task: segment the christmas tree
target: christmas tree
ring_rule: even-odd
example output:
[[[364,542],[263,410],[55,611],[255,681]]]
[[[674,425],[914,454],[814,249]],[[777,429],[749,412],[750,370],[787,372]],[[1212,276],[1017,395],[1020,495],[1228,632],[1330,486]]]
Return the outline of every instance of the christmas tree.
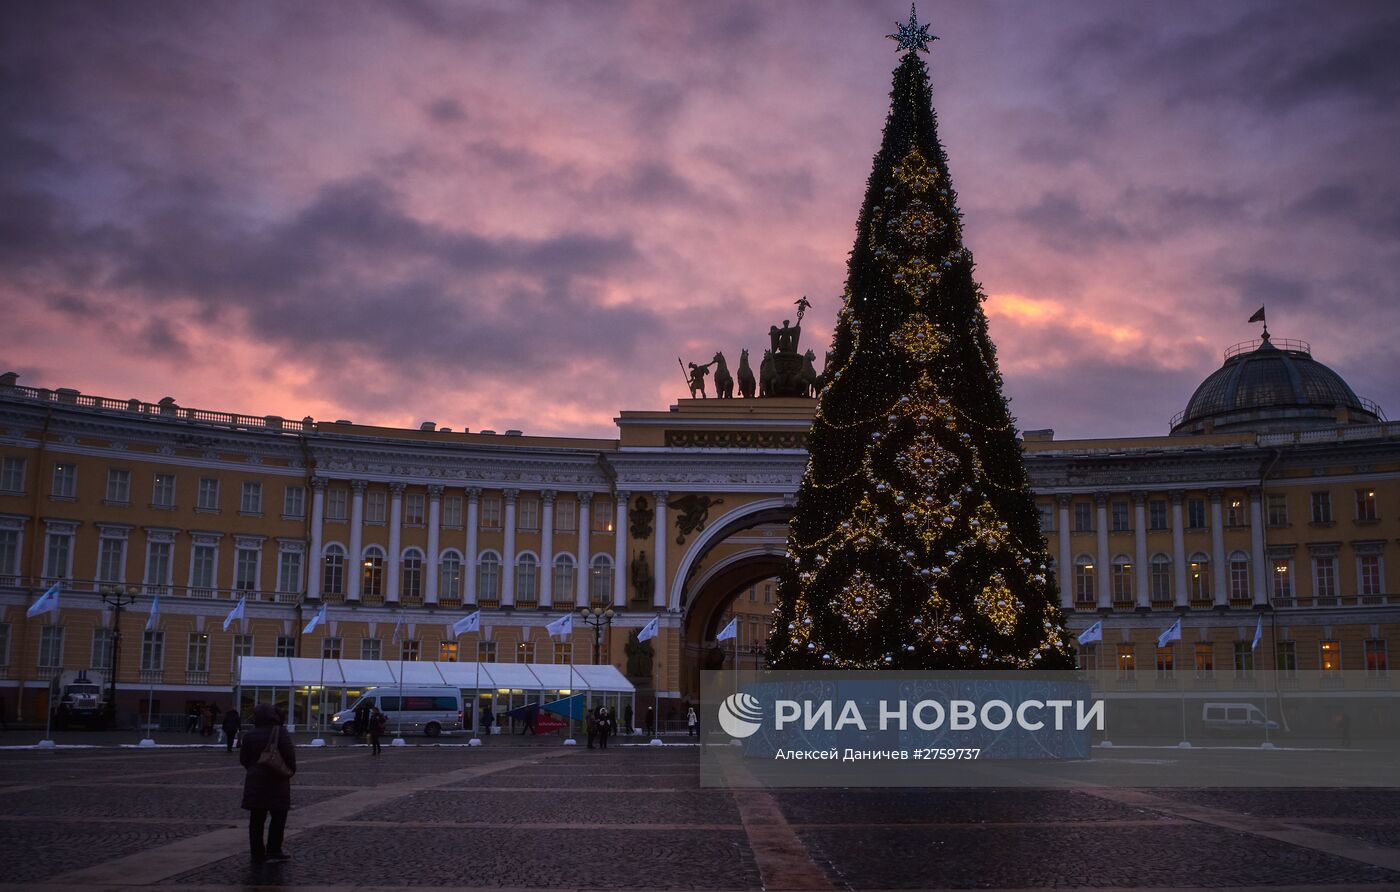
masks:
[[[800,485],[769,653],[773,668],[900,668],[904,669],[1073,668],[1045,545],[986,323],[971,253],[962,245],[960,214],[937,132],[927,68],[919,54],[933,38],[911,10],[910,22],[892,36],[906,52],[894,72],[891,107],[861,209],[827,375],[809,437],[809,461]]]

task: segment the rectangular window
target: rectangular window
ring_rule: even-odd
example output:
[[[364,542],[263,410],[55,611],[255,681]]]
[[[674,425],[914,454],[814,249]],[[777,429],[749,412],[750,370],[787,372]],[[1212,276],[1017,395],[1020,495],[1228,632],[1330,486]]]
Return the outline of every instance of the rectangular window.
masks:
[[[0,490],[9,493],[23,493],[25,489],[25,482],[27,460],[23,457],[10,456],[4,458],[0,466]]]
[[[1174,671],[1174,659],[1175,653],[1174,648],[1170,646],[1156,648],[1156,670],[1159,675],[1171,675]]]
[[[219,506],[219,479],[208,477],[203,477],[199,480],[196,509],[206,511],[217,511]]]
[[[1388,663],[1387,642],[1382,639],[1369,639],[1364,642],[1365,668],[1368,675],[1385,675],[1388,670]]]
[[[1319,524],[1329,524],[1333,521],[1330,491],[1319,491],[1311,493],[1311,522]]]
[[[556,502],[554,518],[554,528],[556,532],[577,532],[577,505],[574,500],[560,499]]]
[[[1238,602],[1246,602],[1251,601],[1249,565],[1248,561],[1244,559],[1231,559],[1228,565],[1229,583],[1229,596],[1231,600]]]
[[[416,640],[403,640],[400,647],[402,660],[411,662],[418,661],[420,652],[420,642]]]
[[[606,499],[595,499],[592,504],[592,531],[599,533],[609,533],[613,531],[613,521],[612,502]]]
[[[403,524],[421,526],[425,523],[425,495],[421,493],[407,493],[404,499],[404,507]]]
[[[1226,503],[1225,522],[1227,527],[1241,527],[1247,525],[1247,517],[1243,500],[1238,497],[1230,497]]]
[[[1376,519],[1376,490],[1369,489],[1357,489],[1356,494],[1356,519],[1364,523],[1368,523]]]
[[[241,491],[240,512],[244,514],[258,515],[262,513],[262,484],[257,481],[243,481]]]
[[[62,667],[63,663],[63,637],[64,627],[60,626],[45,625],[41,627],[37,664],[39,668],[54,669]]]
[[[7,584],[13,584],[13,580],[7,579],[18,575],[19,561],[19,546],[20,532],[16,530],[0,530],[0,578]]]
[[[1055,512],[1054,506],[1046,503],[1038,503],[1037,508],[1039,517],[1040,529],[1043,532],[1050,532],[1054,531]]]
[[[1272,527],[1283,527],[1289,524],[1286,495],[1280,493],[1271,493],[1266,496],[1267,518],[1268,525]]]
[[[279,657],[295,657],[295,639],[293,636],[283,635],[276,638],[274,656]]]
[[[195,589],[211,590],[215,584],[215,568],[217,557],[217,547],[209,544],[197,544],[192,547],[190,586]]]
[[[241,547],[236,550],[235,561],[234,588],[241,594],[247,592],[255,592],[260,590],[259,579],[259,565],[260,551],[253,548]]]
[[[1377,596],[1383,593],[1383,572],[1380,554],[1363,554],[1358,557],[1358,593],[1363,596]]]
[[[517,499],[517,529],[527,531],[538,530],[540,526],[539,519],[539,500],[531,498],[532,499]]]
[[[458,642],[454,641],[442,641],[439,646],[438,662],[457,662],[458,658]]]
[[[1168,502],[1164,500],[1149,500],[1148,507],[1149,530],[1158,531],[1167,530],[1169,525],[1168,516]]]
[[[280,551],[279,555],[278,572],[278,593],[301,593],[303,576],[302,565],[303,554],[299,552],[289,551]]]
[[[479,641],[477,649],[477,662],[492,663],[496,662],[497,653],[496,642],[492,641]]]
[[[535,655],[536,651],[535,642],[525,641],[517,643],[516,652],[516,662],[521,663],[530,663],[535,662]]]
[[[501,527],[501,499],[497,497],[484,497],[480,503],[480,529],[497,529]]]
[[[360,659],[365,660],[380,660],[382,652],[382,640],[375,638],[361,640],[361,648]]]
[[[156,474],[153,480],[151,505],[157,508],[173,508],[175,504],[175,498],[176,478],[174,474]]]
[[[1116,532],[1126,532],[1130,530],[1130,518],[1129,503],[1125,500],[1116,500],[1111,503],[1111,531]]]
[[[144,582],[149,586],[162,587],[170,585],[172,568],[171,564],[172,544],[167,542],[151,542],[148,547],[146,574]]]
[[[1314,595],[1318,598],[1333,598],[1337,597],[1336,562],[1334,557],[1318,557],[1313,559],[1314,567]]]
[[[188,642],[186,671],[196,673],[207,673],[209,669],[209,633],[194,632],[189,635]]]
[[[322,645],[321,650],[323,659],[340,659],[343,643],[343,639],[339,637],[327,637],[322,639]]]
[[[1279,672],[1290,677],[1296,675],[1297,669],[1296,643],[1292,641],[1278,641],[1276,645],[1276,667]]]
[[[1117,669],[1119,676],[1126,677],[1134,675],[1135,671],[1135,657],[1134,646],[1131,644],[1117,644]]]
[[[300,485],[289,485],[284,488],[283,516],[290,518],[301,518],[305,516],[305,487]]]
[[[1250,641],[1235,641],[1233,648],[1233,668],[1237,677],[1246,677],[1252,674],[1254,666],[1254,658],[1253,649]]]
[[[111,629],[99,627],[93,630],[90,668],[99,669],[106,669],[111,666],[113,653],[113,638]]]
[[[76,489],[76,465],[69,463],[55,463],[53,467],[53,477],[51,493],[52,497],[63,499],[71,499],[75,497]]]
[[[1203,529],[1208,527],[1206,509],[1206,502],[1201,499],[1189,499],[1187,502],[1187,527],[1191,529]]]
[[[1320,656],[1320,670],[1325,673],[1341,671],[1341,656],[1339,642],[1335,640],[1325,640],[1320,642],[1319,648]]]
[[[1273,564],[1273,598],[1278,599],[1290,599],[1294,597],[1294,592],[1291,561],[1285,560],[1275,560]]]
[[[163,669],[164,651],[164,632],[157,630],[143,632],[140,669],[144,672],[158,672]]]
[[[99,540],[99,548],[97,574],[97,578],[99,582],[113,583],[122,581],[122,567],[126,544],[126,540],[115,538],[104,537]]]
[[[764,604],[772,604],[773,587],[772,584],[765,584],[763,589],[764,593]]]
[[[46,539],[44,578],[49,579],[68,579],[71,555],[72,534],[67,532],[49,532]]]
[[[231,659],[230,670],[236,674],[238,671],[241,658],[253,656],[254,639],[252,634],[234,634],[231,652]]]
[[[463,498],[459,495],[445,495],[442,502],[442,525],[451,528],[459,528],[463,526]]]
[[[327,490],[325,509],[327,519],[335,521],[345,521],[347,517],[347,491],[343,488],[331,488]]]
[[[105,500],[112,503],[129,504],[130,500],[130,492],[131,474],[129,470],[112,468],[108,470]]]
[[[1074,528],[1076,532],[1089,532],[1093,531],[1093,506],[1087,502],[1074,502]]]
[[[1153,560],[1150,566],[1150,596],[1153,604],[1169,604],[1175,600],[1171,588],[1171,566],[1168,560]]]
[[[572,659],[572,647],[571,643],[563,642],[555,642],[553,646],[553,662],[557,665],[562,665],[569,664]]]
[[[1204,676],[1212,674],[1214,670],[1213,659],[1213,645],[1208,642],[1197,642],[1194,647],[1194,661],[1195,671],[1198,676]]]
[[[387,494],[384,490],[376,489],[370,489],[365,492],[364,513],[364,519],[365,523],[380,524],[386,523],[386,516]]]

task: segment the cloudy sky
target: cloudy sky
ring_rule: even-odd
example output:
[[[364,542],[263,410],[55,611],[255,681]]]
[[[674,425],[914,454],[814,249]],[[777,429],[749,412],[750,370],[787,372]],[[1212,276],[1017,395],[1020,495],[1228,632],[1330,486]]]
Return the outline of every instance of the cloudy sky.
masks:
[[[802,293],[812,300],[812,347],[829,339],[861,195],[886,111],[895,44],[883,38],[908,6],[893,2],[182,2],[8,2],[0,6],[0,360],[26,383],[239,412],[377,423],[611,436],[618,409],[663,409],[684,391],[677,360],[756,349]],[[929,58],[940,122],[1014,412],[1024,428],[1054,427],[1060,437],[1160,434],[1228,344],[1257,335],[1244,319],[1266,301],[1274,336],[1304,338],[1360,392],[1400,416],[1400,51],[1400,5],[1384,2],[923,2],[919,11],[941,37]]]

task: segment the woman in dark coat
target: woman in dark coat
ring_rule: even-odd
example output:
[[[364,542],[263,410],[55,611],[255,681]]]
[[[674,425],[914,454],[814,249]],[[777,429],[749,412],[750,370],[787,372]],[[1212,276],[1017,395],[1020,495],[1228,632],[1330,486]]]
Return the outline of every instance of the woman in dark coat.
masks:
[[[227,751],[231,753],[241,724],[241,718],[239,713],[236,708],[232,708],[224,714],[222,721],[222,729],[224,733]]]
[[[253,711],[253,730],[243,733],[240,748],[240,762],[247,769],[242,807],[250,812],[249,839],[253,862],[291,860],[282,850],[284,829],[290,804],[290,778],[281,776],[262,767],[258,761],[274,733],[277,737],[276,747],[286,765],[295,773],[296,763],[293,742],[283,727],[283,718],[275,708],[267,704],[258,704]],[[265,844],[262,830],[270,814],[271,822]]]

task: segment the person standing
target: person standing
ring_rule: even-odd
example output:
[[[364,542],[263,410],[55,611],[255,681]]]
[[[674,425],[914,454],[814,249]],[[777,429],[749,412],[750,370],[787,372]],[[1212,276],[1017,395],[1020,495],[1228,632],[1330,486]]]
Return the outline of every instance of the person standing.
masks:
[[[371,708],[367,699],[362,699],[360,703],[355,706],[354,713],[354,722],[355,726],[354,733],[356,737],[363,738],[368,734],[371,715]]]
[[[231,708],[223,717],[222,724],[227,752],[232,752],[241,723],[241,717],[236,708]]]
[[[202,704],[194,704],[190,706],[187,718],[187,733],[195,733],[199,731],[202,713],[203,709]]]
[[[387,724],[387,718],[378,708],[374,708],[370,714],[367,722],[368,728],[369,741],[372,748],[372,755],[378,756],[381,752],[381,737]]]
[[[648,706],[646,713],[646,728],[648,736],[654,738],[656,737],[655,711],[654,707]]]
[[[613,728],[613,721],[605,706],[598,709],[597,730],[598,738],[601,749],[606,749],[608,738],[612,732]]]
[[[290,778],[272,770],[258,761],[268,748],[274,748],[294,775],[296,768],[295,749],[289,735],[284,732],[282,714],[269,704],[258,704],[253,711],[253,729],[243,734],[240,749],[240,761],[246,770],[242,807],[250,812],[249,835],[251,857],[254,863],[291,860],[283,850],[283,837],[290,804]],[[267,829],[266,840],[263,835],[265,825]]]
[[[687,718],[688,736],[694,737],[698,735],[698,716],[693,706],[687,708]]]
[[[482,705],[480,710],[479,725],[479,733],[484,736],[490,736],[493,720],[493,714],[489,702]]]
[[[632,704],[629,701],[624,708],[624,722],[623,731],[624,735],[631,736],[634,732],[634,713]]]
[[[592,750],[597,742],[598,730],[598,714],[596,710],[586,713],[585,718],[587,737],[587,747]]]

